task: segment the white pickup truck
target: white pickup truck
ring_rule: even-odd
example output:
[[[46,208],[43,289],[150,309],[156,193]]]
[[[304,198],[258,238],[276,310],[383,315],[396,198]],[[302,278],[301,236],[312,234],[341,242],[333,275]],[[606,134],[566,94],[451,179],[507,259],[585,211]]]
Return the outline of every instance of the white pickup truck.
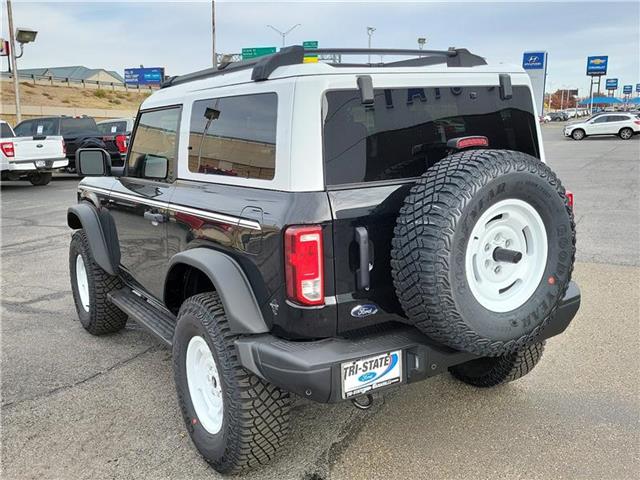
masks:
[[[0,120],[0,171],[2,180],[19,180],[24,179],[28,180],[34,185],[39,186],[48,184],[51,180],[53,171],[68,166],[66,155],[64,141],[61,136],[50,136],[16,137],[14,131],[8,123]]]

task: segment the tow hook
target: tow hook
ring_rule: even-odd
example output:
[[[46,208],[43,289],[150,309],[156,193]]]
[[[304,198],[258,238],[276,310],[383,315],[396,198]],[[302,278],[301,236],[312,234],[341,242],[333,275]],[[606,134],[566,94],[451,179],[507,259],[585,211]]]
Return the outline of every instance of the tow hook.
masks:
[[[371,408],[374,402],[373,397],[370,393],[365,395],[361,395],[352,399],[351,401],[354,406],[355,407],[361,410],[367,410]]]

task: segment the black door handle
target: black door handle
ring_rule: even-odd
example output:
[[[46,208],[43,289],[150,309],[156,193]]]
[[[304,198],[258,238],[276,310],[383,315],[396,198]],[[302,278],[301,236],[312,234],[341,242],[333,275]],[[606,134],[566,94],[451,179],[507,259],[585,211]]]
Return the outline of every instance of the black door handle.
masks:
[[[355,232],[355,239],[359,247],[359,267],[357,271],[357,286],[359,290],[369,290],[370,286],[370,273],[369,269],[370,259],[369,251],[370,253],[368,232],[365,227],[356,227]]]
[[[160,213],[156,213],[149,211],[145,211],[143,217],[144,215],[144,219],[149,220],[154,225],[156,225],[165,221],[165,215]]]

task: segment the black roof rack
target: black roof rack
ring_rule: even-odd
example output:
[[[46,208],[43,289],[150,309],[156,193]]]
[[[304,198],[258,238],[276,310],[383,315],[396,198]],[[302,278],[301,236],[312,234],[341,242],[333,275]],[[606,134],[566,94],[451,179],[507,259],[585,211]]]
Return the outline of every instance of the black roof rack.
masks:
[[[330,63],[336,67],[351,67],[355,66],[378,67],[423,66],[445,63],[450,67],[471,67],[481,65],[487,65],[485,59],[472,53],[465,49],[450,48],[446,50],[383,49],[348,48],[306,49],[301,46],[282,47],[277,53],[257,58],[235,62],[222,63],[218,68],[210,68],[184,75],[171,77],[160,85],[162,89],[167,87],[237,71],[252,68],[252,81],[265,81],[278,67],[303,63],[305,54],[330,55],[380,55],[415,56],[411,59],[382,63]]]

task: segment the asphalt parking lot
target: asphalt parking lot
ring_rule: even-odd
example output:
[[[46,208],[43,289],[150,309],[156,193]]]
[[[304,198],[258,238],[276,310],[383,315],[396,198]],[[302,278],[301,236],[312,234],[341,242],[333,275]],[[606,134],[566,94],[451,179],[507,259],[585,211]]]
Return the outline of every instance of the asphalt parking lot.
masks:
[[[391,393],[366,413],[345,404],[326,406],[299,400],[294,408],[291,445],[273,464],[246,477],[290,479],[451,478],[635,479],[640,468],[640,394],[638,376],[640,364],[640,136],[628,141],[607,137],[576,142],[562,138],[559,124],[543,127],[548,161],[576,196],[578,252],[575,276],[583,291],[583,307],[565,334],[549,341],[542,362],[530,375],[515,383],[492,390],[475,390],[444,375]],[[193,448],[182,424],[175,396],[169,351],[131,322],[122,333],[100,338],[89,336],[77,321],[69,286],[67,254],[70,232],[65,223],[67,206],[75,201],[76,179],[56,178],[49,186],[36,188],[25,182],[4,183],[1,188],[2,228],[2,469],[4,478],[155,478],[218,478]]]

